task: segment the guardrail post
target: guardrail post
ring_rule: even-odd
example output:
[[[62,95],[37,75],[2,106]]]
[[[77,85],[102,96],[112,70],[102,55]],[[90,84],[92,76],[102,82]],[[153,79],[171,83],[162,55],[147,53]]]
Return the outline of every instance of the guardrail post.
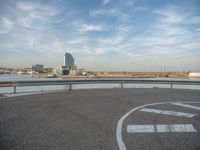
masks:
[[[15,95],[16,93],[16,89],[17,85],[15,81],[14,82],[13,80],[12,85],[14,89],[13,93],[14,92]]]
[[[171,90],[173,87],[173,83],[169,84],[171,85]]]
[[[16,86],[14,84],[14,95],[16,92]]]
[[[121,88],[123,88],[123,83],[121,83]]]
[[[73,90],[72,89],[72,84],[69,84],[69,91]]]

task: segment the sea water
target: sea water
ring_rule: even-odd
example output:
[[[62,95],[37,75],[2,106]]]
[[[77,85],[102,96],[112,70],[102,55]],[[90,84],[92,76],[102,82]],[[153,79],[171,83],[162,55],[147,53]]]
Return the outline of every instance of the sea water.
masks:
[[[50,91],[61,90],[65,90],[69,89],[69,86],[67,85],[50,85],[48,86],[27,86],[17,87],[17,92],[31,92]],[[6,74],[0,74],[0,81],[19,81],[28,80],[32,81],[37,80],[66,80],[66,78],[63,79],[61,78],[32,78],[32,76],[26,75]],[[72,88],[75,89],[91,89],[110,88],[119,88],[122,86],[119,84],[81,84],[79,85],[72,85]],[[126,88],[170,88],[170,85],[168,84],[124,84],[123,87]],[[170,80],[170,81],[174,80],[178,80],[189,81],[187,80],[196,81],[200,81],[200,79],[188,78],[142,78],[142,80]],[[178,89],[195,89],[200,90],[200,85],[173,85],[173,88]],[[0,89],[0,93],[13,93],[13,87],[1,87]],[[67,78],[69,80],[84,80],[84,78]],[[138,80],[141,78],[127,78],[130,79],[134,80]]]

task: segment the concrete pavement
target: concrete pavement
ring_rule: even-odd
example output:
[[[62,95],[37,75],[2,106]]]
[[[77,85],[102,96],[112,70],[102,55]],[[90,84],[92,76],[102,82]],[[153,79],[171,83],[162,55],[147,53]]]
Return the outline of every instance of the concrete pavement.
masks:
[[[198,142],[200,138],[200,110],[171,104],[170,102],[187,102],[184,104],[195,106],[200,108],[200,103],[189,103],[190,101],[200,102],[200,91],[194,90],[157,89],[101,89],[97,90],[76,90],[51,93],[45,93],[33,95],[5,98],[0,99],[0,150],[40,150],[54,149],[61,150],[98,150],[102,149],[111,150],[116,150],[120,148],[117,139],[117,126],[121,118],[129,111],[140,106],[147,109],[153,109],[153,113],[137,109],[125,118],[122,123],[121,133],[122,139],[126,149],[153,149],[157,150],[162,149],[180,150],[185,149],[195,150],[200,149],[200,143]],[[177,132],[156,133],[153,129],[151,133],[130,133],[127,131],[128,125],[148,125],[169,125],[190,124],[194,128],[196,132]],[[182,112],[179,114],[196,114],[191,118],[155,113],[159,110],[164,110],[168,113],[175,112]],[[152,103],[162,103],[164,104],[153,105]],[[152,104],[151,106],[144,106],[148,104]],[[155,128],[156,132],[159,129]],[[170,103],[165,104],[166,101]]]
[[[6,97],[2,94],[0,94],[0,98]]]

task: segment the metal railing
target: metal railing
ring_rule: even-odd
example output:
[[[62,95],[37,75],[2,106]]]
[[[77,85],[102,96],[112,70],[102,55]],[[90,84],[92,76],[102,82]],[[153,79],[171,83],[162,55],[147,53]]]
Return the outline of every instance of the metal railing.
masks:
[[[14,89],[14,93],[16,93],[16,88],[22,86],[39,86],[58,85],[69,85],[69,90],[72,90],[72,85],[79,84],[120,84],[120,87],[123,88],[124,86],[124,84],[166,84],[170,85],[171,88],[173,88],[173,85],[200,85],[200,81],[194,81],[174,80],[145,80],[123,79],[87,79],[83,80],[46,80],[28,81],[0,81],[0,87],[13,87]]]

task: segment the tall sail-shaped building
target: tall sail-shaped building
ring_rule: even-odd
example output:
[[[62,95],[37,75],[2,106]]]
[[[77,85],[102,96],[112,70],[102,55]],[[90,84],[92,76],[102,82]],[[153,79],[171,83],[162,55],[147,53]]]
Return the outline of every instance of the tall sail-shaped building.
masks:
[[[64,55],[64,66],[68,68],[74,68],[75,67],[74,60],[73,56],[69,53],[65,52]]]
[[[65,52],[64,55],[64,64],[63,66],[59,66],[54,68],[54,72],[55,74],[59,74],[68,75],[68,74],[72,75],[76,75],[77,73],[77,68],[75,64],[75,61],[73,57],[70,53]]]

